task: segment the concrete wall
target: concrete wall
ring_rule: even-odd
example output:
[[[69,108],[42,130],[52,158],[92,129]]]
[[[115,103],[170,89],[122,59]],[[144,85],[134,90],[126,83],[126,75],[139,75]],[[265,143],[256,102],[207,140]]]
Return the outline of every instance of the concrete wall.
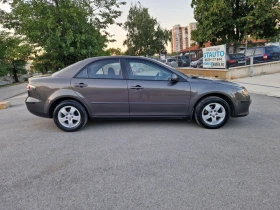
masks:
[[[227,69],[206,69],[186,68],[178,68],[179,71],[187,75],[197,75],[207,77],[215,77],[221,79],[228,79],[228,80],[246,77],[250,77],[250,66],[240,66],[242,67],[238,67]],[[259,64],[255,64],[254,67],[254,76],[266,74],[280,73],[280,61],[276,61],[278,62],[272,62]]]
[[[254,67],[253,75],[256,76],[266,74],[280,73],[280,63],[279,61],[277,62],[273,62],[258,64],[256,64],[252,67]],[[243,67],[237,67],[230,69],[229,70],[227,73],[227,78],[225,79],[235,79],[239,78],[248,77],[250,76],[250,66],[247,66]]]

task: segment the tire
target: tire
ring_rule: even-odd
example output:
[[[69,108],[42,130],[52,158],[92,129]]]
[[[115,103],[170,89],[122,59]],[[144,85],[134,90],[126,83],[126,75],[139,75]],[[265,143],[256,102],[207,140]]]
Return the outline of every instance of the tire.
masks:
[[[203,99],[199,102],[195,109],[195,119],[196,121],[199,125],[208,129],[217,129],[222,127],[226,124],[230,117],[231,110],[229,104],[223,99],[219,97],[211,96]]]
[[[57,105],[54,111],[53,116],[54,122],[58,128],[64,131],[69,132],[73,132],[77,131],[86,125],[86,124],[88,120],[88,116],[87,112],[83,106],[78,102],[73,100],[66,100]]]

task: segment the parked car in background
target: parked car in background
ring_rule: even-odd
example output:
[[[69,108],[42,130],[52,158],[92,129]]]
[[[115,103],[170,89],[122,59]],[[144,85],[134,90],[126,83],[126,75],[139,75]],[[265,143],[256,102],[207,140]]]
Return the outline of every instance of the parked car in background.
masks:
[[[199,60],[200,59],[196,60],[195,60],[190,63],[190,67],[197,68],[197,64]]]
[[[280,47],[272,45],[270,46],[264,46],[252,48],[248,48],[245,52],[245,50],[241,51],[240,53],[246,53],[246,57],[253,57],[253,62],[254,64],[267,62],[280,61]]]
[[[250,96],[245,88],[238,84],[224,81],[202,79],[195,77],[189,77],[162,63],[151,59],[141,57],[119,56],[112,57],[101,57],[89,58],[73,64],[49,76],[33,78],[30,78],[27,88],[28,92],[28,96],[26,99],[26,105],[28,110],[35,115],[48,118],[53,118],[57,127],[64,131],[71,132],[76,131],[86,125],[88,119],[134,119],[153,118],[161,119],[165,118],[170,119],[195,119],[198,124],[206,128],[212,129],[216,129],[225,125],[230,117],[242,117],[248,115],[251,102]]]
[[[230,68],[240,66],[248,65],[250,61],[249,62],[249,58],[246,58],[245,54],[240,53],[236,53],[234,54],[227,54],[226,57],[226,68]]]
[[[177,63],[176,58],[168,58],[164,60],[164,62],[165,64],[170,66],[174,68],[177,68],[178,66],[178,61]]]
[[[190,66],[194,68],[202,68],[203,66],[203,58],[200,58],[200,59],[193,61],[190,63]]]
[[[181,55],[183,56],[177,56],[176,59],[178,63],[178,67],[189,67],[190,65],[190,61],[189,56],[185,55]]]

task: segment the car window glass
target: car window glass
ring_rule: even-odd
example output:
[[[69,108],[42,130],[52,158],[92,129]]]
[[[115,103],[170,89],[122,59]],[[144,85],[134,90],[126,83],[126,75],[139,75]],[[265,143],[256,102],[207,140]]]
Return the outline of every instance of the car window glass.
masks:
[[[77,78],[88,78],[87,69],[86,67],[82,69],[76,77]]]
[[[274,47],[267,47],[266,50],[270,53],[280,53],[280,48],[276,46]]]
[[[246,52],[246,56],[251,56],[253,53],[253,49],[247,49]]]
[[[171,79],[171,73],[167,70],[162,67],[159,66],[148,61],[128,60],[127,63],[128,69],[129,79],[138,80],[154,80],[167,81]]]
[[[114,60],[106,60],[98,61],[94,63],[89,65],[87,69],[88,75],[89,78],[94,79],[123,79],[122,74],[120,62],[118,59]]]
[[[262,48],[256,48],[255,51],[254,55],[262,55],[263,53],[263,52]]]

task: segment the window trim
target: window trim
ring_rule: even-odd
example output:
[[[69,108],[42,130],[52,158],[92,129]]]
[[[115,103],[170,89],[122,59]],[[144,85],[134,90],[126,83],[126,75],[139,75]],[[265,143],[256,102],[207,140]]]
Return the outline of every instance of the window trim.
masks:
[[[154,65],[160,67],[158,68],[162,68],[168,72],[172,75],[173,74],[175,74],[175,73],[166,68],[165,68],[162,66],[157,64],[157,63],[147,60],[135,58],[126,58],[124,59],[127,75],[126,74],[127,78],[125,79],[129,80],[133,80],[133,81],[137,80],[142,81],[152,81],[156,82],[156,81],[160,82],[164,81],[166,82],[170,82],[170,80],[149,80],[137,79],[133,79],[129,77],[129,70],[131,70],[131,68],[129,64],[129,61],[139,61],[137,62],[142,63],[146,62],[154,64]],[[176,74],[179,77],[179,81],[182,79],[180,79],[181,77],[180,76]]]
[[[126,74],[123,72],[125,72],[123,67],[122,60],[121,58],[106,58],[102,59],[99,59],[89,63],[82,68],[75,74],[73,78],[80,79],[98,79],[98,80],[102,79],[105,80],[103,79],[110,80],[126,80]],[[122,78],[89,78],[88,74],[88,67],[93,64],[99,62],[106,61],[110,61],[113,60],[118,60],[121,68],[120,70],[122,73]],[[80,72],[84,70],[85,67],[87,70],[86,69],[87,74],[87,78],[78,78],[77,75],[79,75]]]

